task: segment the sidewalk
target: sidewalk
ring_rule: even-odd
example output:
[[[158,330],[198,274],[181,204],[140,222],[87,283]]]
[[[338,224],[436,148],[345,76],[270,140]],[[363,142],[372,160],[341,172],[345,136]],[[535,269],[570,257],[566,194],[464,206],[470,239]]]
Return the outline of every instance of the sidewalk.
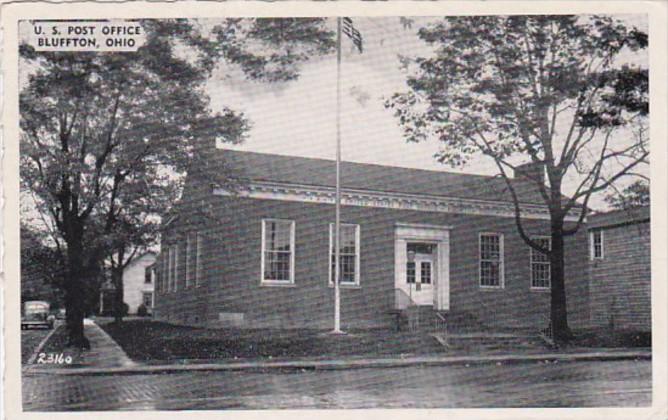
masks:
[[[97,368],[131,368],[137,366],[136,362],[132,361],[118,344],[92,320],[84,319],[84,333],[90,342],[91,349],[82,353],[82,359],[80,365],[88,368],[92,367]]]
[[[350,357],[333,360],[315,360],[249,361],[237,362],[222,360],[216,363],[170,364],[154,365],[142,365],[131,360],[116,342],[91,320],[85,322],[85,333],[91,344],[91,350],[82,353],[82,362],[76,367],[59,368],[55,367],[46,368],[38,365],[32,365],[25,368],[25,373],[41,373],[65,375],[146,374],[150,374],[195,371],[233,371],[244,370],[261,371],[274,369],[291,370],[325,370],[375,368],[391,368],[413,366],[437,366],[471,364],[547,363],[604,360],[651,360],[651,350],[616,351],[592,351],[565,353],[522,354],[449,356],[390,357],[372,358],[354,358]]]
[[[92,320],[84,319],[84,333],[90,343],[91,349],[77,351],[78,355],[76,364],[70,365],[40,364],[29,363],[24,368],[24,372],[31,372],[58,371],[69,370],[76,371],[88,369],[130,369],[139,366],[136,362],[132,361],[118,344],[105,332],[97,325]]]

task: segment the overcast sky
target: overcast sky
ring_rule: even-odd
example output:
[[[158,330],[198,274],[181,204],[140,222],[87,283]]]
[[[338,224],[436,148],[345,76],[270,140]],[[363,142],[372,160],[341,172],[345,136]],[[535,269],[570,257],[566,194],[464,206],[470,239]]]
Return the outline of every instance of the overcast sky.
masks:
[[[406,90],[405,74],[401,71],[398,56],[428,56],[431,49],[417,38],[416,33],[425,20],[417,19],[412,28],[404,28],[397,17],[382,18],[353,18],[355,26],[362,34],[364,41],[364,51],[361,55],[344,35],[342,73],[342,155],[344,160],[396,166],[492,175],[496,173],[494,164],[490,160],[481,158],[461,168],[452,168],[438,163],[432,156],[438,151],[439,142],[406,143],[396,120],[391,111],[384,108],[383,103],[392,93]],[[303,65],[299,80],[285,84],[272,85],[244,80],[240,72],[228,67],[222,67],[216,71],[208,86],[214,110],[226,105],[244,112],[253,125],[246,142],[234,149],[289,155],[333,159],[335,155],[336,127],[336,56],[332,55]],[[627,23],[647,31],[646,15],[622,16]],[[624,54],[623,61],[647,66],[646,52],[641,54]],[[601,209],[604,205],[600,196],[593,206]]]
[[[364,52],[360,54],[349,39],[344,36],[341,76],[342,82],[342,155],[344,160],[404,167],[492,175],[496,174],[496,167],[490,159],[480,157],[463,167],[455,168],[438,163],[433,157],[441,145],[435,140],[419,143],[407,143],[403,137],[397,120],[383,104],[394,92],[406,91],[406,76],[400,67],[399,56],[415,57],[431,55],[431,49],[417,37],[417,29],[438,18],[415,18],[412,28],[406,28],[397,17],[353,18],[355,27],[360,31],[364,40]],[[234,149],[298,156],[334,159],[336,139],[336,55],[332,54],[325,57],[319,57],[302,66],[298,80],[282,84],[272,84],[248,81],[236,67],[220,65],[207,85],[213,110],[219,110],[226,106],[245,113],[252,125],[246,141]],[[627,51],[620,58],[620,62],[648,66],[647,51],[631,53]],[[647,15],[617,15],[629,25],[647,31]],[[602,193],[591,204],[594,209],[605,209]],[[22,86],[31,68],[21,67],[20,77]],[[565,184],[565,193],[570,193],[575,185],[575,177]],[[21,25],[21,37],[26,38],[30,32],[30,25]],[[218,23],[217,19],[199,21],[208,28]],[[336,21],[331,18],[331,29],[335,31]],[[225,143],[220,147],[232,147]]]

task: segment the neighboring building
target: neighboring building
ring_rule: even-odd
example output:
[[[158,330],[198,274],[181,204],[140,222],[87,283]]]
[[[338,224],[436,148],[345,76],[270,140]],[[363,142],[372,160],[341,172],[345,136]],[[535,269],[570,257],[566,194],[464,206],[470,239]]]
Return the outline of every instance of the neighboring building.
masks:
[[[125,269],[123,275],[124,297],[124,301],[129,307],[128,314],[137,314],[138,309],[141,304],[145,305],[150,315],[154,306],[154,292],[155,276],[153,265],[156,260],[156,254],[153,252],[147,252],[134,258]],[[115,290],[109,281],[102,288],[100,295],[100,314],[111,315],[113,312],[113,302]]]
[[[505,182],[502,178],[342,162],[342,178],[341,314],[343,328],[387,326],[393,322],[393,313],[405,307],[409,299],[448,316],[455,316],[491,326],[535,329],[547,326],[550,303],[549,261],[526,245],[517,233],[512,202]],[[286,327],[331,328],[333,324],[332,235],[335,218],[335,161],[234,151],[216,150],[207,166],[212,170],[223,167],[237,171],[250,182],[238,196],[211,185],[208,179],[187,179],[183,198],[163,226],[162,249],[156,263],[157,283],[155,317],[169,322],[203,326]],[[566,284],[570,325],[577,328],[589,323],[586,229],[566,239]],[[549,215],[538,190],[519,178],[513,182],[521,203],[524,226],[529,235],[549,242]],[[576,219],[575,214],[568,219],[571,226]]]
[[[590,270],[591,318],[593,326],[605,326],[617,329],[651,331],[651,270],[650,247],[650,207],[642,207],[626,210],[621,210],[589,216],[588,225],[590,252]]]

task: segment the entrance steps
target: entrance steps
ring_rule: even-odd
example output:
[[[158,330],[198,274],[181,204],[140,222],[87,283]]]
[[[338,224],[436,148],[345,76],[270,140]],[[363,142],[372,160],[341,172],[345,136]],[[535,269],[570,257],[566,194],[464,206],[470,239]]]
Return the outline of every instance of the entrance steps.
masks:
[[[434,310],[431,305],[414,305],[395,312],[398,330],[421,332],[428,333],[449,349],[465,352],[492,352],[544,350],[548,345],[538,332],[526,331],[500,331],[485,325],[476,318],[473,314],[465,312],[450,312]]]
[[[396,326],[397,330],[405,330],[429,332],[437,332],[445,330],[451,333],[459,333],[487,331],[489,329],[474,316],[468,313],[462,312],[450,312],[434,310],[432,305],[413,305],[393,312],[396,317]]]

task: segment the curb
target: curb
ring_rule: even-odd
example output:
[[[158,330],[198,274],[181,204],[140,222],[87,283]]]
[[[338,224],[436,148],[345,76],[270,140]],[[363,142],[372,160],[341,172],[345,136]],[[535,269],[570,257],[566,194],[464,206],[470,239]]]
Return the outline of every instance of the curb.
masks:
[[[537,362],[549,362],[604,361],[627,360],[651,360],[652,356],[650,351],[632,351],[628,352],[601,352],[566,354],[555,353],[528,355],[501,355],[477,356],[396,358],[349,360],[294,361],[270,362],[249,362],[193,364],[189,365],[143,365],[124,367],[96,368],[92,367],[74,368],[42,368],[28,367],[23,370],[23,374],[43,374],[91,376],[96,375],[129,375],[216,371],[251,371],[282,370],[335,370],[373,368],[394,368],[414,366],[439,366],[481,364],[513,364]]]

